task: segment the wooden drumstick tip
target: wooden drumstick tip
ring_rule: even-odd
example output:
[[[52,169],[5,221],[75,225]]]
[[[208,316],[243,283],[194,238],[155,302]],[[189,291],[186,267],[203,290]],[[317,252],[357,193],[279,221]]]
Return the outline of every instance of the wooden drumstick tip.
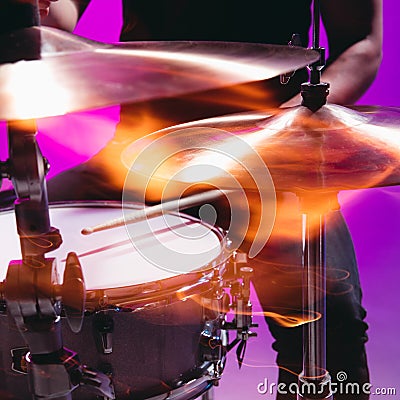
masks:
[[[95,232],[94,231],[92,228],[88,227],[86,228],[85,228],[81,230],[81,234],[85,235],[89,235]]]

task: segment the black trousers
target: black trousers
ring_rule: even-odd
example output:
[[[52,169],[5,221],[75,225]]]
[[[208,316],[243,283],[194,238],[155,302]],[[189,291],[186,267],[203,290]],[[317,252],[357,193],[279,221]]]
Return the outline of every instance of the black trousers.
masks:
[[[364,321],[366,313],[361,303],[362,295],[356,259],[350,234],[340,211],[332,211],[326,217],[326,252],[327,274],[326,299],[326,318],[327,368],[338,391],[335,395],[335,399],[347,400],[356,399],[369,399],[368,392],[363,390],[363,385],[370,382],[365,349],[367,325]],[[301,241],[294,236],[284,238],[273,233],[259,256],[253,262],[255,273],[254,285],[263,310],[268,312],[270,310],[283,314],[295,311],[301,303],[302,282],[301,255]],[[273,346],[277,354],[276,360],[279,367],[279,382],[285,382],[287,389],[291,383],[295,382],[302,369],[303,351],[302,353],[303,326],[291,327],[284,327],[273,318],[267,316],[266,321],[275,340]],[[359,393],[344,390],[340,391],[341,376],[337,379],[339,372],[344,372],[347,376],[345,383],[358,383]],[[296,399],[294,394],[278,394],[277,399]]]

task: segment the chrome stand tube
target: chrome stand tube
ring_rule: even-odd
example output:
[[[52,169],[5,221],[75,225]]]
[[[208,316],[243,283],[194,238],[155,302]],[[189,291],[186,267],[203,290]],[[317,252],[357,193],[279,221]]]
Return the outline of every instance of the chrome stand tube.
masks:
[[[303,314],[306,321],[311,321],[304,324],[303,333],[303,370],[299,378],[299,388],[298,399],[318,399],[333,398],[331,393],[330,376],[326,368],[326,273],[325,250],[325,219],[324,215],[307,214],[303,214],[303,271],[304,275],[303,282]]]

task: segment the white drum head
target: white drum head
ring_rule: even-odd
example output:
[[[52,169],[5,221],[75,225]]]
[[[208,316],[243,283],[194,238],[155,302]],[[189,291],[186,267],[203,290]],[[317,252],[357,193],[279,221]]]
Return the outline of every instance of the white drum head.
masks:
[[[72,251],[77,253],[82,266],[87,289],[91,290],[131,286],[169,278],[209,267],[211,268],[222,252],[221,239],[214,230],[198,221],[182,215],[170,214],[137,223],[134,230],[135,236],[134,241],[138,241],[139,246],[134,245],[125,226],[85,236],[80,233],[84,227],[93,226],[123,216],[121,207],[99,206],[94,207],[92,203],[82,205],[63,205],[50,208],[51,225],[59,229],[64,243],[58,249],[47,254],[47,257],[56,257],[58,269],[62,277],[66,255]],[[15,216],[13,212],[2,212],[0,216],[2,248],[0,252],[0,281],[5,279],[8,265],[11,260],[21,259],[19,239],[16,228]],[[186,255],[183,259],[191,261],[186,265],[177,265],[176,271],[168,270],[153,262],[149,254],[157,254],[166,248],[169,254]],[[174,261],[168,260],[169,265]]]

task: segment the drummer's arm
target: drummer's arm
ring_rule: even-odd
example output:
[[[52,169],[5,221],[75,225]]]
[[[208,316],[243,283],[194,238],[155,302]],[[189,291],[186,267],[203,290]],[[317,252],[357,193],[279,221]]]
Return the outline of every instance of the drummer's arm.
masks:
[[[41,24],[43,25],[52,27],[67,31],[72,32],[76,25],[79,17],[80,11],[80,0],[51,0],[53,1],[50,6],[47,15],[43,15],[41,11]],[[39,6],[40,8],[40,1]]]
[[[322,81],[330,83],[330,94],[327,101],[337,104],[352,104],[358,100],[373,82],[381,62],[382,52],[382,0],[321,0],[321,13],[328,38],[329,50],[329,56],[328,65],[323,72]],[[286,102],[283,106],[292,106],[300,104],[300,95]]]

